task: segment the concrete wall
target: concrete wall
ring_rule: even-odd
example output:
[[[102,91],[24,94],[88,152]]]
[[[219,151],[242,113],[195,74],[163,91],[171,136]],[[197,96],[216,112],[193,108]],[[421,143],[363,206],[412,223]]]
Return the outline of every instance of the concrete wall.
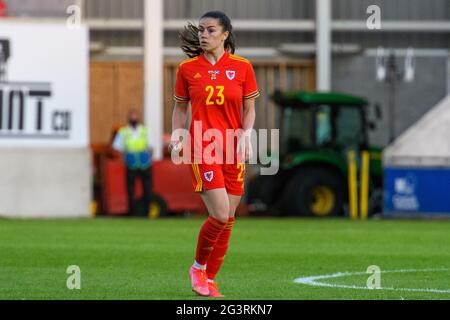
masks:
[[[89,149],[63,149],[11,148],[0,148],[0,166],[1,170],[0,189],[0,217],[23,218],[40,218],[65,217],[69,218],[90,216],[91,188],[91,158]]]
[[[410,83],[398,82],[395,98],[396,102],[394,115],[395,121],[395,136],[397,137],[421,117],[426,112],[438,103],[441,99],[447,95],[447,57],[416,57],[416,66],[415,80]],[[345,92],[365,97],[372,103],[378,102],[382,106],[383,119],[377,123],[377,129],[371,132],[369,138],[372,143],[385,146],[389,143],[389,110],[388,106],[389,96],[389,84],[375,81],[375,56],[360,55],[333,57],[332,84],[332,90]],[[399,69],[403,69],[403,56],[397,59]]]

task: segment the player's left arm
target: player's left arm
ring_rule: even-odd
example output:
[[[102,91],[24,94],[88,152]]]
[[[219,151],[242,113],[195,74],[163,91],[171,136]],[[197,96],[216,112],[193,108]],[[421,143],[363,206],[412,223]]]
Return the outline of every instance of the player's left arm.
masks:
[[[252,129],[254,125],[256,116],[255,107],[255,100],[253,99],[247,99],[245,100],[244,101],[243,113],[242,124],[242,128],[246,134],[251,132]]]
[[[243,135],[241,137],[238,144],[238,153],[242,155],[245,161],[249,160],[252,156],[251,137],[252,130],[254,125],[256,116],[255,107],[255,99],[259,97],[260,94],[257,86],[255,74],[252,66],[249,62],[247,65],[246,75],[244,83],[243,109],[242,122]]]
[[[252,157],[251,134],[255,121],[256,116],[255,107],[255,99],[245,99],[244,102],[242,122],[243,135],[241,137],[238,146],[238,152],[244,157],[244,161],[248,161]]]
[[[244,101],[243,111],[242,126],[244,131],[246,135],[249,135],[254,125],[256,116],[255,111],[255,99],[259,97],[260,94],[257,85],[255,73],[252,65],[248,62],[244,84],[244,90],[243,103]]]

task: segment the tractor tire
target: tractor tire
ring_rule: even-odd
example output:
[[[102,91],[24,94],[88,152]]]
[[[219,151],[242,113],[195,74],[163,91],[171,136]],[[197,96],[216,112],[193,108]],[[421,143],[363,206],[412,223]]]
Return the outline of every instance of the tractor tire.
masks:
[[[316,167],[306,167],[300,169],[287,184],[284,193],[283,202],[283,215],[297,215],[313,217],[319,217],[338,216],[344,214],[345,193],[345,184],[343,178],[336,172],[328,168]]]

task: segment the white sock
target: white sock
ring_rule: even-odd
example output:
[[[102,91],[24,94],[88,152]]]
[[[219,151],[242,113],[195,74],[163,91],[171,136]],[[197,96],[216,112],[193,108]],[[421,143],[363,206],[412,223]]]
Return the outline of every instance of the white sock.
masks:
[[[204,270],[206,270],[206,264],[202,265],[197,263],[197,261],[194,261],[193,267],[197,269]]]

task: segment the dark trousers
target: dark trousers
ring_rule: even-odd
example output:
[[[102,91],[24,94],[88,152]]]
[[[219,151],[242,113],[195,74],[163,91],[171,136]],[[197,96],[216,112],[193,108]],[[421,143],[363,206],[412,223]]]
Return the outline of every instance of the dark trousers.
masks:
[[[151,168],[142,170],[140,169],[131,169],[127,168],[126,173],[127,188],[128,200],[128,213],[130,216],[143,215],[147,215],[149,210],[149,204],[151,197]],[[135,182],[137,177],[140,177],[143,187],[143,201],[144,203],[143,208],[144,212],[139,212],[137,202],[135,198]]]

